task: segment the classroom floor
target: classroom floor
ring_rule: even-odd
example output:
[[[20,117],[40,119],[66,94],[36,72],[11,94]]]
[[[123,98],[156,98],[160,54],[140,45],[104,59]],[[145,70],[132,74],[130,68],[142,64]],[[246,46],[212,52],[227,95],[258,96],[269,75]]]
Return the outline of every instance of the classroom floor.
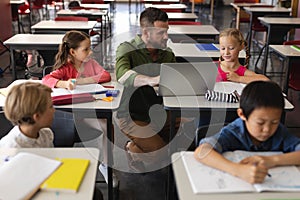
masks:
[[[166,168],[151,172],[141,174],[129,173],[125,154],[123,150],[123,147],[127,139],[115,126],[115,143],[114,154],[115,172],[120,181],[119,190],[117,194],[120,200],[150,200],[154,199],[159,200],[165,199],[165,184],[167,179],[166,172]],[[95,50],[94,57],[108,70],[112,73],[113,80],[115,79],[114,72],[114,63],[116,47],[122,42],[131,39],[138,32],[138,15],[135,13],[140,13],[141,6],[136,7],[132,3],[131,14],[129,12],[127,3],[116,3],[116,11],[112,17],[112,29],[113,37],[106,40],[107,44],[107,52],[105,57],[102,52]],[[213,24],[219,31],[224,28],[229,27],[232,16],[232,10],[230,6],[219,7],[219,6],[215,8],[215,16],[212,22],[207,16],[208,10],[201,10],[198,20],[202,22],[202,24]],[[300,109],[300,93],[290,89],[288,97],[295,107],[293,111],[287,113],[286,118],[286,124],[291,132],[300,135],[300,121],[299,117]],[[6,70],[0,78],[0,87],[5,87],[12,82],[12,76],[10,70]],[[97,147],[101,146],[102,136],[87,142],[76,144],[76,146],[90,146]],[[9,53],[5,53],[0,56],[0,65],[3,70],[9,63]],[[97,183],[96,185],[103,195],[103,199],[107,199],[107,188],[105,183]],[[257,56],[256,49],[252,49],[252,55],[250,64],[250,68],[253,68]],[[272,58],[272,66],[275,68],[280,67],[280,63],[276,58]],[[246,37],[248,25],[241,25],[241,29]],[[24,69],[18,67],[18,73],[19,77],[24,77]],[[280,78],[272,77],[273,80],[281,84]],[[103,180],[102,176],[99,174],[96,180]],[[3,127],[2,121],[0,128]]]

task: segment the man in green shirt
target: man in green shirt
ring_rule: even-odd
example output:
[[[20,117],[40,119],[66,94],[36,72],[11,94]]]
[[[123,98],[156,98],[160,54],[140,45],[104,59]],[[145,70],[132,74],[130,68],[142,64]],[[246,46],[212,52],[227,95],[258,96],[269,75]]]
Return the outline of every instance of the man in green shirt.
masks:
[[[141,35],[138,35],[129,42],[125,42],[119,45],[116,54],[116,77],[118,81],[125,86],[120,107],[117,113],[117,121],[120,129],[131,141],[126,143],[125,148],[128,157],[129,167],[134,170],[140,172],[150,171],[160,169],[163,161],[167,161],[167,139],[169,134],[167,114],[162,105],[162,98],[156,95],[154,88],[159,82],[160,64],[165,63],[176,62],[174,54],[171,49],[167,47],[168,33],[168,18],[167,14],[159,9],[153,8],[147,8],[141,14],[140,19]]]

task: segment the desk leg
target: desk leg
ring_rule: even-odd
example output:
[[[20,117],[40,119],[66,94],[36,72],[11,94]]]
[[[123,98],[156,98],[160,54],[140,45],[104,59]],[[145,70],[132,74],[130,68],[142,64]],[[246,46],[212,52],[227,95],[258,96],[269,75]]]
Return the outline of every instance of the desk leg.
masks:
[[[283,27],[278,27],[268,26],[268,32],[265,46],[265,51],[263,63],[264,63],[262,67],[262,74],[266,75],[268,58],[269,50],[269,44],[275,44],[282,45],[285,40],[284,38],[292,27],[285,28]]]
[[[210,13],[210,19],[213,20],[214,12],[214,0],[211,0],[211,4]]]
[[[17,73],[15,60],[14,55],[14,49],[10,48],[10,56],[12,68],[13,79],[16,80],[17,78]]]
[[[251,48],[252,38],[252,31],[253,17],[254,19],[253,13],[250,13],[250,22],[249,27],[251,27],[247,30],[249,30],[248,35],[248,47],[250,52],[251,52]]]
[[[113,160],[113,156],[111,144],[112,140],[112,133],[113,135],[112,126],[112,113],[109,113],[109,116],[107,118],[107,144],[108,168],[108,198],[109,200],[113,200],[113,187],[112,172]]]
[[[283,92],[284,93],[287,95],[288,95],[289,79],[290,70],[292,63],[291,59],[288,57],[287,56],[287,61],[286,63],[287,67],[287,71],[285,77],[285,81],[284,85]]]
[[[236,29],[239,29],[240,27],[240,12],[241,8],[239,6],[236,10]]]
[[[176,146],[175,140],[171,142],[172,138],[174,138],[174,137],[176,133],[176,120],[177,116],[176,111],[172,112],[173,111],[169,111],[170,113],[170,129],[169,142],[170,140],[169,147],[169,155],[171,158],[172,153],[175,152]],[[172,167],[171,163],[168,167],[168,173],[167,188],[166,186],[167,192],[167,200],[174,200],[175,198],[174,193],[175,195],[176,190],[175,187],[174,176],[172,171]]]

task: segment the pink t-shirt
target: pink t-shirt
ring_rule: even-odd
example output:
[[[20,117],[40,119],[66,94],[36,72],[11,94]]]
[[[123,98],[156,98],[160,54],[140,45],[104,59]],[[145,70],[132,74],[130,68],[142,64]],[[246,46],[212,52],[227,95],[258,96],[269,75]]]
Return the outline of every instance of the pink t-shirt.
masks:
[[[224,72],[222,69],[220,65],[220,64],[219,62],[218,69],[218,74],[216,78],[216,82],[227,81],[228,81],[227,78],[227,73],[229,72]],[[241,65],[242,66],[238,66],[240,67],[235,71],[234,72],[240,76],[244,76],[244,74],[247,69],[246,67]]]
[[[79,77],[83,78],[88,77],[92,77],[97,83],[108,82],[112,79],[111,78],[110,73],[106,71],[103,67],[98,64],[98,62],[91,58],[88,62],[84,63],[83,70],[83,71],[79,73],[75,68],[72,63],[68,63],[57,69],[53,71],[42,79],[43,84],[44,84],[52,88],[54,88],[56,84],[59,80],[64,80],[64,81],[68,80],[72,78],[79,78]]]

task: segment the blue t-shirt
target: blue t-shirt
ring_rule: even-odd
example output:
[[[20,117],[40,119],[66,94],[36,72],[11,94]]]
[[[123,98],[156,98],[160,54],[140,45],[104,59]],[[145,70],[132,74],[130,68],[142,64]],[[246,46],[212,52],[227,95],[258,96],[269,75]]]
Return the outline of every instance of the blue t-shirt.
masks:
[[[200,141],[200,144],[207,143],[213,146],[213,147],[217,152],[222,153],[228,151],[240,150],[251,151],[281,151],[285,153],[300,150],[300,138],[293,135],[289,133],[287,129],[280,123],[274,135],[267,140],[263,142],[258,146],[254,145],[251,139],[248,131],[246,128],[244,121],[240,118],[239,118],[234,121],[223,128],[222,128],[220,132],[211,137],[205,138]]]

